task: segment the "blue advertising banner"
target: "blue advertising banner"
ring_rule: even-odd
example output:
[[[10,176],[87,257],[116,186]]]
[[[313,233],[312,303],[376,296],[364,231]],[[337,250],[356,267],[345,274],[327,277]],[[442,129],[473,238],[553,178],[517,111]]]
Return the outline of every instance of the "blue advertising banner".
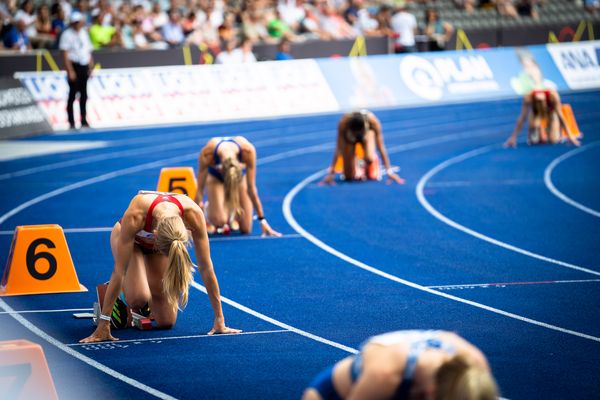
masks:
[[[396,106],[459,102],[478,100],[489,100],[520,96],[535,87],[546,86],[560,89],[567,89],[566,83],[543,45],[518,49],[510,48],[466,52],[418,53],[403,55],[376,56],[367,58],[329,59],[318,60],[319,66],[331,87],[342,109],[350,109],[368,107],[391,107]]]

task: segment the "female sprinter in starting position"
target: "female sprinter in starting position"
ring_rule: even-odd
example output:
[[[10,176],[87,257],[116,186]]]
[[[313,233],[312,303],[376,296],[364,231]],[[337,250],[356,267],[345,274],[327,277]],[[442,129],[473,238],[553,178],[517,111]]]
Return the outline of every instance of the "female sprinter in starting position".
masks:
[[[521,111],[514,130],[509,138],[505,143],[505,147],[517,147],[516,141],[525,120],[531,110],[528,123],[528,144],[558,143],[561,139],[561,132],[563,128],[566,131],[568,140],[575,146],[580,146],[579,141],[575,138],[566,123],[562,111],[560,96],[555,90],[549,89],[534,89],[528,94],[524,96]],[[546,127],[542,126],[542,121],[546,121]]]
[[[241,136],[234,137],[217,137],[210,139],[202,149],[198,158],[197,196],[196,201],[206,213],[208,222],[218,228],[229,228],[234,221],[238,224],[242,234],[251,233],[252,229],[253,208],[255,209],[260,223],[263,235],[274,236],[281,236],[281,234],[271,228],[266,219],[256,186],[256,151],[254,147],[248,140]],[[205,186],[208,199],[206,205],[203,200]]]
[[[393,172],[384,143],[381,124],[377,117],[372,112],[365,110],[355,112],[347,113],[339,120],[336,147],[334,153],[332,163],[327,174],[322,183],[329,184],[333,182],[335,175],[335,166],[340,155],[343,160],[343,172],[345,180],[350,181],[365,178],[371,180],[379,180],[379,166],[376,153],[376,148],[380,153],[388,178],[402,185],[405,181]],[[363,147],[365,155],[365,166],[364,171],[357,171],[356,164],[355,146],[360,143]]]
[[[362,347],[361,351],[358,355],[347,357],[318,375],[304,392],[303,400],[338,399],[444,399],[496,400],[498,396],[496,384],[486,359],[480,350],[454,333],[442,331],[424,331],[414,330],[391,332],[370,338]]]
[[[111,334],[110,326],[113,307],[122,290],[127,304],[133,310],[139,310],[149,305],[158,328],[169,329],[176,323],[178,306],[184,307],[187,303],[189,287],[192,280],[193,265],[186,246],[190,241],[188,230],[191,231],[191,241],[194,246],[199,271],[208,293],[215,317],[213,326],[209,333],[237,333],[241,331],[226,327],[221,305],[219,287],[210,256],[209,244],[203,212],[193,200],[184,195],[141,191],[131,201],[121,220],[114,225],[110,239],[111,248],[115,261],[114,268],[106,292],[95,332],[87,338],[81,340],[82,343],[116,340]]]

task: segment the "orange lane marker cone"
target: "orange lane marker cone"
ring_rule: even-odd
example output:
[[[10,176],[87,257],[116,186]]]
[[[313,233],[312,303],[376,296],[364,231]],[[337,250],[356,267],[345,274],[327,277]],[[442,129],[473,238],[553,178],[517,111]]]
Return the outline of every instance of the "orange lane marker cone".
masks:
[[[167,167],[161,169],[157,187],[157,191],[162,192],[171,192],[184,194],[193,199],[195,199],[197,188],[197,183],[193,167]]]
[[[44,225],[20,226],[16,227],[7,261],[0,285],[0,296],[5,296],[88,291],[85,287],[79,283],[75,269],[62,228],[58,224]]]
[[[13,340],[11,341],[0,341],[0,390],[1,398],[12,399],[59,399],[41,346],[26,340]]]

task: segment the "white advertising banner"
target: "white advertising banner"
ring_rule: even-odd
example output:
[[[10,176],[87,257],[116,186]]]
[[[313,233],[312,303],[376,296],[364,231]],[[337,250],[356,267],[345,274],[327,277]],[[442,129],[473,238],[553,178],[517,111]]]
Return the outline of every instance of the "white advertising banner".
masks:
[[[221,65],[211,65],[102,70],[95,71],[88,84],[88,121],[95,128],[158,124],[189,123],[333,112],[338,111],[340,107],[315,60],[296,60],[283,62],[264,62],[249,64]],[[45,112],[53,129],[63,129],[67,127],[66,103],[68,90],[65,73],[20,73],[15,75],[31,93],[36,101]]]
[[[585,89],[600,88],[600,41],[590,41],[573,43],[551,44],[547,45],[548,50],[557,67],[563,76],[570,89],[576,90]]]

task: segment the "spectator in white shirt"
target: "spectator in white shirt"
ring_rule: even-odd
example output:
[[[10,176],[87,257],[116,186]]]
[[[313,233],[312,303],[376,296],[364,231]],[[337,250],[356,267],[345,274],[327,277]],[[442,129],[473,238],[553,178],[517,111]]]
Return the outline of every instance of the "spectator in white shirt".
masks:
[[[73,106],[75,98],[79,93],[79,100],[81,123],[81,127],[89,127],[87,119],[86,105],[87,101],[87,82],[93,70],[92,45],[87,31],[84,27],[84,16],[77,11],[72,13],[70,20],[70,25],[68,29],[64,31],[60,38],[59,47],[62,53],[69,86],[69,92],[67,106],[68,121],[71,129],[75,129],[75,124]]]
[[[252,51],[253,44],[251,39],[247,38],[244,38],[240,47],[236,49],[237,39],[232,39],[228,40],[225,45],[225,49],[218,54],[215,60],[215,64],[228,64],[251,63],[258,62]]]
[[[416,51],[415,36],[417,28],[417,24],[416,17],[411,13],[406,10],[406,4],[404,0],[399,0],[397,3],[397,11],[392,17],[391,22],[391,26],[397,36],[394,47],[396,53],[407,53]]]

